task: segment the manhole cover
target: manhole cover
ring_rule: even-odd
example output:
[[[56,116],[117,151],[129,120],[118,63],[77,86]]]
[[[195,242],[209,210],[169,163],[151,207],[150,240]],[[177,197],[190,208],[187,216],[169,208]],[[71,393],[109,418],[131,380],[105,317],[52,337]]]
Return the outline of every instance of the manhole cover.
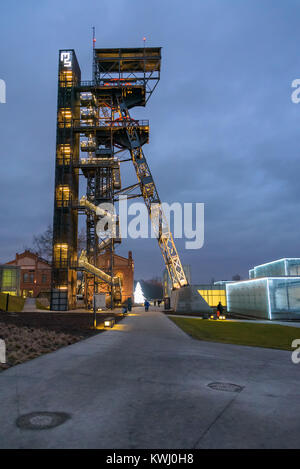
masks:
[[[226,383],[217,382],[213,383],[208,384],[208,387],[212,388],[212,389],[220,391],[233,392],[241,392],[243,389],[243,387],[235,384],[230,383]]]
[[[49,429],[60,425],[71,417],[66,413],[54,412],[34,412],[32,413],[26,414],[19,417],[16,422],[17,426],[24,429],[40,430],[45,429]]]

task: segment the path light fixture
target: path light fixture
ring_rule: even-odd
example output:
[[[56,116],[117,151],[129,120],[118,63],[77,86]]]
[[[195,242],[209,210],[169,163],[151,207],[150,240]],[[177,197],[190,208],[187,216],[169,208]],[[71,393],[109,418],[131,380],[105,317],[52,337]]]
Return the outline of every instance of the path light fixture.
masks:
[[[109,329],[109,328],[113,328],[115,324],[115,319],[113,318],[107,318],[106,320],[105,318],[104,324],[104,328]]]

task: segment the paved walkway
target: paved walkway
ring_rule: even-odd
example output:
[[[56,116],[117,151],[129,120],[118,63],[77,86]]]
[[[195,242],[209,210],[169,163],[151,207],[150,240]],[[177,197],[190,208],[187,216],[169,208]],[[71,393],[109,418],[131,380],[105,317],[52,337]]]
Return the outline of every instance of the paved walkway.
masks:
[[[23,309],[23,312],[32,312],[37,311],[36,304],[36,299],[34,298],[26,298]]]
[[[36,306],[36,298],[26,298],[22,312],[43,312],[47,311],[42,309],[38,309]]]
[[[296,448],[300,446],[300,390],[299,383],[300,365],[293,365],[289,352],[204,342],[193,340],[182,331],[162,313],[151,311],[147,313],[130,315],[112,330],[106,332],[0,373],[0,448],[7,448],[248,448]],[[45,430],[21,430],[14,424],[18,416],[35,411],[57,411],[70,413],[72,418],[56,428]],[[233,383],[244,387],[240,393],[220,391],[209,388],[208,384],[214,382]],[[133,314],[143,309],[134,309]]]

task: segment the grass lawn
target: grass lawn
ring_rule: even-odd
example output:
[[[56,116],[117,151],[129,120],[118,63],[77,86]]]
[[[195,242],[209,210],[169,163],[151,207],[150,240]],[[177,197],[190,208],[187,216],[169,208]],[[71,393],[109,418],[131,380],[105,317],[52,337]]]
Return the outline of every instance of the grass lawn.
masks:
[[[215,321],[187,318],[169,317],[174,323],[194,338],[200,340],[217,342],[234,344],[288,350],[294,350],[291,346],[292,341],[300,337],[300,328],[270,324],[259,324],[252,322],[251,323],[223,321]]]
[[[10,295],[9,298],[8,312],[18,312],[22,311],[23,307],[24,307],[25,299],[21,297],[17,296]],[[1,293],[0,294],[0,309],[4,311],[5,311],[7,298],[7,294]]]

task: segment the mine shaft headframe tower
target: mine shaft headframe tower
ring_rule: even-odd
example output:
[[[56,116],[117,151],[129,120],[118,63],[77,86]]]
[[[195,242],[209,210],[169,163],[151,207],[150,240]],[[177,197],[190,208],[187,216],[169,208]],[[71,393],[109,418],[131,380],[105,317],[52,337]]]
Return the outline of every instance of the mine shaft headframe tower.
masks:
[[[80,118],[80,94],[77,88],[81,79],[81,73],[74,50],[59,50],[58,79],[57,122],[55,173],[54,209],[53,226],[53,252],[52,265],[51,310],[66,310],[75,306],[76,302],[76,284],[77,278],[76,271],[72,269],[77,263],[77,249],[78,215],[72,204],[78,200],[78,169],[76,165],[79,159],[79,135],[74,132],[74,119]]]
[[[99,49],[94,49],[93,70],[93,81],[96,87],[111,89],[114,109],[119,115],[118,122],[122,123],[125,134],[117,143],[120,148],[129,150],[137,176],[141,195],[144,199],[163,257],[166,266],[175,290],[188,284],[171,232],[161,207],[161,202],[149,167],[145,156],[142,147],[148,140],[149,126],[130,118],[129,110],[135,106],[145,106],[157,85],[160,78],[161,60],[161,48],[145,48]],[[118,191],[118,196],[128,193],[128,187]]]
[[[96,276],[111,284],[111,292],[117,291],[112,261],[109,274],[97,270],[97,257],[102,249],[110,249],[112,260],[115,244],[119,234],[108,245],[106,240],[100,241],[96,229],[97,222],[101,216],[97,215],[95,208],[101,202],[115,202],[123,194],[130,194],[132,187],[138,187],[141,193],[133,196],[143,196],[151,219],[173,287],[177,289],[188,284],[169,228],[161,208],[161,202],[146,159],[142,147],[149,139],[149,121],[136,121],[130,117],[129,110],[136,106],[145,106],[160,78],[161,48],[145,48],[99,49],[93,48],[93,80],[83,82],[74,50],[60,50],[59,58],[58,99],[54,213],[53,228],[53,258],[51,300],[51,310],[68,310],[76,305],[76,269],[88,271],[91,282],[88,287],[90,298],[97,287]],[[119,155],[125,150],[129,151],[139,182],[133,186],[121,188],[119,164],[122,160]],[[78,212],[83,210],[87,218],[87,252],[77,260]],[[78,200],[79,170],[87,178],[87,191],[84,200]],[[88,153],[88,158],[81,158],[80,149]]]

